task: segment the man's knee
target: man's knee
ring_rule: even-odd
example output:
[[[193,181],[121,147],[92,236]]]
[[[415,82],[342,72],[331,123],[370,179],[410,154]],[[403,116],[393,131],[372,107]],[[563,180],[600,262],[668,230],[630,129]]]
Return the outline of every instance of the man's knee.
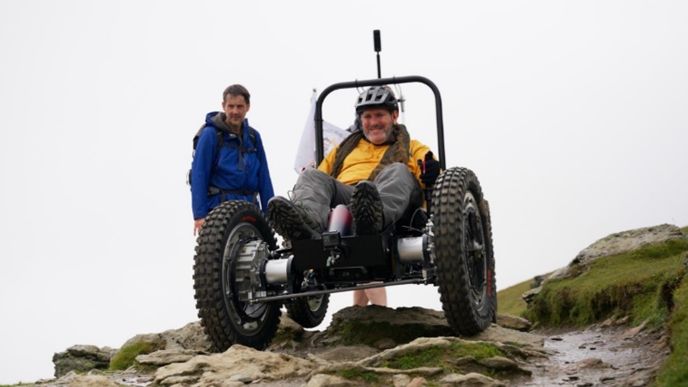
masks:
[[[403,163],[399,162],[395,162],[388,165],[384,168],[382,172],[395,173],[393,174],[401,173],[405,174],[406,173],[410,173],[410,172],[407,165]]]
[[[395,162],[384,167],[380,172],[375,180],[378,181],[390,180],[400,182],[413,181],[414,179],[412,174],[407,165],[399,162]]]
[[[309,168],[300,174],[297,180],[297,184],[307,182],[322,182],[328,180],[330,176],[317,169]]]

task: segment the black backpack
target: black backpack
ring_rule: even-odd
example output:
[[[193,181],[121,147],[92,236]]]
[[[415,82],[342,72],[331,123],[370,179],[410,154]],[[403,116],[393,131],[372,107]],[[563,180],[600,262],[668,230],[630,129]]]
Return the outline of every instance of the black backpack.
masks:
[[[216,144],[215,148],[213,152],[213,168],[217,163],[217,158],[219,154],[219,150],[224,146],[224,138],[223,133],[227,131],[218,128],[216,127],[212,127],[215,129],[216,137]],[[193,144],[192,151],[192,161],[195,153],[200,136],[204,128],[209,125],[204,123],[197,131],[192,140]],[[250,150],[255,150],[256,146],[256,133],[254,129],[248,126],[249,132],[249,139],[250,137],[252,147],[247,149],[242,147],[242,152]],[[187,180],[186,178],[187,185],[191,185],[191,167],[187,174]]]

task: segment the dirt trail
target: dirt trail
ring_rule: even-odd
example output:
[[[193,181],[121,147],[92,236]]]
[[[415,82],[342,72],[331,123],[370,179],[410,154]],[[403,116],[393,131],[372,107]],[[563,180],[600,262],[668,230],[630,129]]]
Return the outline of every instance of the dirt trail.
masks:
[[[656,371],[668,354],[669,349],[667,337],[663,331],[638,328],[608,327],[592,327],[585,330],[554,333],[550,332],[539,332],[545,339],[544,347],[551,355],[532,364],[530,369],[533,373],[531,380],[523,380],[522,385],[531,386],[573,386],[582,387],[605,386],[646,386],[652,381]]]

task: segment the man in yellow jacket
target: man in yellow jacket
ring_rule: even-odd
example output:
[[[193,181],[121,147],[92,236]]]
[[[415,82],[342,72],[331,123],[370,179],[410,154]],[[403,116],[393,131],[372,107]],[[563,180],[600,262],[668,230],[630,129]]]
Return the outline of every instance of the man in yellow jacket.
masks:
[[[397,123],[399,113],[397,100],[388,86],[373,86],[364,91],[357,99],[356,112],[361,121],[362,130],[355,131],[325,157],[317,169],[306,170],[299,177],[292,191],[292,202],[283,197],[275,197],[268,203],[268,220],[276,231],[288,240],[311,238],[327,228],[327,218],[331,208],[339,204],[348,204],[354,219],[354,232],[358,235],[368,235],[378,233],[401,218],[408,207],[422,204],[422,188],[432,185],[439,174],[439,163],[431,157],[430,149],[418,141],[410,138],[405,126]],[[366,305],[369,300],[374,304],[386,305],[386,295],[383,288],[354,292],[354,305]]]

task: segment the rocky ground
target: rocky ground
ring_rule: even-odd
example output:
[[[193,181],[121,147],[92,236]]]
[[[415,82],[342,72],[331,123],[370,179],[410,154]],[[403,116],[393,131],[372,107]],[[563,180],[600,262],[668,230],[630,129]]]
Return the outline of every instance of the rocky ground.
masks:
[[[420,308],[349,307],[335,313],[329,327],[324,331],[306,331],[284,315],[272,345],[265,352],[237,345],[222,353],[210,354],[210,346],[198,321],[179,329],[135,336],[117,349],[78,345],[54,356],[56,378],[34,383],[43,386],[303,386],[352,386],[365,385],[407,387],[430,386],[643,386],[651,384],[658,368],[669,354],[669,339],[665,330],[645,329],[645,324],[631,328],[628,317],[609,320],[582,330],[562,331],[533,330],[529,321],[517,317],[500,315],[496,323],[476,337],[455,337],[442,312]],[[680,229],[669,224],[610,235],[588,246],[568,266],[540,279],[523,297],[527,301],[537,297],[544,283],[554,278],[570,278],[586,271],[591,262],[601,257],[633,250],[648,244],[686,237]]]
[[[517,385],[540,386],[645,386],[669,350],[664,332],[627,327],[624,320],[609,321],[582,331],[565,332],[527,331],[531,325],[523,319],[503,316],[494,325],[477,337],[465,338],[454,337],[441,312],[420,308],[350,307],[336,313],[330,326],[326,331],[306,331],[285,316],[272,346],[266,352],[236,345],[223,353],[213,354],[207,352],[208,345],[199,323],[192,323],[180,329],[156,334],[139,335],[131,339],[118,350],[77,345],[54,357],[58,379],[38,381],[36,385],[65,386],[145,386],[149,385],[168,386],[352,386],[363,385],[394,386],[496,386]],[[145,349],[128,369],[115,372],[102,370],[107,359],[120,359],[133,348]]]

